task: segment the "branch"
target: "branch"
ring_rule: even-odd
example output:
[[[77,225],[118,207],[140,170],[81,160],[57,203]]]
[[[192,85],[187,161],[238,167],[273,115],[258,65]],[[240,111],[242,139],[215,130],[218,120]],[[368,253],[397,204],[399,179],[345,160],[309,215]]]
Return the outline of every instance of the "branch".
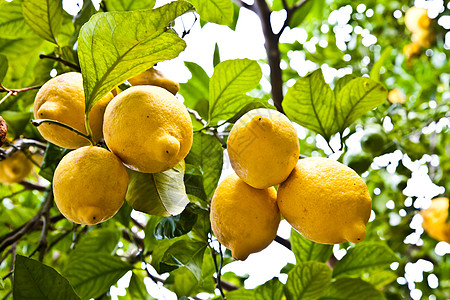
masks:
[[[285,247],[289,250],[293,250],[291,248],[291,244],[289,240],[284,239],[281,237],[277,235],[274,240],[276,242]]]
[[[192,115],[194,116],[196,120],[200,122],[205,128],[206,129],[213,133],[214,135],[218,140],[221,144],[223,149],[225,149],[227,148],[227,144],[226,143],[223,139],[218,132],[216,128],[207,126],[207,122],[198,114],[198,112],[188,107],[186,107],[187,111]]]
[[[0,93],[3,92],[7,92],[9,93],[0,100],[0,104],[4,102],[5,100],[11,96],[15,96],[19,93],[40,88],[42,86],[33,86],[24,88],[16,89],[11,89],[4,87],[0,82]]]
[[[39,57],[41,59],[49,59],[57,61],[64,65],[69,67],[79,72],[81,72],[81,68],[77,65],[63,59],[64,58],[53,56],[40,54]]]
[[[32,190],[43,191],[47,191],[47,187],[36,184],[23,180],[24,181],[19,182],[25,189],[26,190]]]
[[[31,120],[31,123],[35,126],[37,127],[43,124],[44,123],[54,124],[74,132],[78,135],[86,139],[93,145],[97,144],[93,141],[93,140],[91,136],[87,135],[76,129],[68,125],[55,120],[47,119],[34,119],[36,120]]]
[[[289,26],[289,23],[292,18],[292,17],[296,11],[308,2],[310,0],[304,0],[297,3],[291,7],[288,7],[286,0],[283,0],[283,6],[287,13],[286,19],[280,30],[277,34],[277,38],[279,39],[282,34],[287,26]]]

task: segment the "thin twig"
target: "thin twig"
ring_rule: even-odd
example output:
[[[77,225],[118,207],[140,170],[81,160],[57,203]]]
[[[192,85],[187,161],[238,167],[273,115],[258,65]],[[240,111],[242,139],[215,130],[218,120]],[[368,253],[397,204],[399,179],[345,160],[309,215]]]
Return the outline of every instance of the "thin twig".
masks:
[[[281,237],[277,235],[274,240],[276,242],[285,247],[289,250],[291,250],[291,244],[289,240],[284,239]]]
[[[234,1],[238,6],[243,7],[252,11],[255,11],[255,8],[253,4],[248,4],[241,0],[234,0]]]
[[[76,133],[78,135],[86,139],[93,145],[95,145],[95,143],[92,138],[91,136],[87,135],[76,129],[68,125],[55,120],[47,119],[34,119],[36,120],[31,120],[31,122],[33,125],[37,127],[43,124],[44,123],[54,124],[56,125],[72,131]]]
[[[63,59],[64,58],[53,56],[40,54],[39,57],[41,59],[49,59],[57,61],[64,65],[69,67],[79,72],[81,72],[81,68],[77,65]]]
[[[222,299],[226,300],[226,297],[223,290],[222,285],[221,278],[220,280],[221,274],[221,268],[218,266],[216,258],[216,252],[214,248],[210,245],[209,246],[211,254],[213,260],[217,278],[216,282],[216,286],[219,291],[221,295]],[[219,247],[221,247],[220,243],[219,242]]]
[[[218,140],[221,144],[223,149],[225,149],[227,148],[227,144],[226,143],[220,135],[216,128],[207,126],[207,122],[198,114],[198,112],[188,107],[186,107],[187,111],[192,115],[193,115],[196,120],[200,122],[204,127],[205,125],[205,129],[209,130]]]
[[[43,191],[47,191],[48,187],[44,186],[43,186],[36,184],[23,180],[24,181],[19,182],[25,189],[26,190],[32,190]]]

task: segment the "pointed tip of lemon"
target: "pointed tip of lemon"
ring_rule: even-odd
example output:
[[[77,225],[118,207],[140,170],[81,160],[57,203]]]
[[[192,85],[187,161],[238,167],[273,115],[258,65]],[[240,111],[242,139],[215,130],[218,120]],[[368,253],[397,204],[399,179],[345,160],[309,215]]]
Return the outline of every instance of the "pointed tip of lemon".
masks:
[[[89,206],[85,207],[81,207],[78,214],[80,217],[80,221],[82,224],[89,225],[94,225],[99,223],[103,221],[104,217],[103,219],[104,214],[103,210],[98,207],[94,206]]]
[[[359,224],[355,224],[344,233],[344,238],[348,241],[352,243],[358,243],[364,240],[366,235],[366,227],[364,223],[357,223]]]

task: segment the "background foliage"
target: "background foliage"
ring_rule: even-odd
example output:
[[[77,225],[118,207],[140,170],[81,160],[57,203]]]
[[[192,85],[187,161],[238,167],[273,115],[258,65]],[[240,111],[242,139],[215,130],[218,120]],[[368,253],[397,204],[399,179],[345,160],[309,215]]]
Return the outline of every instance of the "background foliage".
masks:
[[[433,13],[436,42],[414,59],[405,58],[402,48],[411,42],[411,34],[404,26],[404,14],[414,1],[278,0],[269,1],[255,0],[255,4],[226,0],[178,1],[153,10],[156,1],[103,0],[98,9],[87,0],[75,17],[64,11],[60,0],[0,0],[0,113],[8,125],[9,147],[43,155],[43,163],[23,183],[0,186],[0,295],[4,298],[29,299],[109,299],[111,289],[126,272],[132,272],[126,294],[119,299],[152,299],[143,281],[146,277],[174,293],[181,298],[269,299],[450,299],[450,262],[447,243],[436,241],[423,232],[418,211],[438,195],[450,196],[450,112],[450,67],[445,39],[449,26],[437,22],[449,14],[449,1],[416,1],[434,8]],[[266,41],[267,59],[257,62],[249,59],[221,60],[218,46],[211,60],[215,67],[211,78],[197,63],[184,62],[193,77],[179,90],[194,122],[194,144],[185,162],[171,170],[158,174],[132,173],[126,203],[114,218],[97,226],[74,225],[61,216],[53,201],[49,184],[58,161],[69,151],[45,142],[31,123],[33,101],[38,87],[54,75],[70,71],[82,71],[88,111],[103,94],[117,86],[128,88],[126,80],[159,62],[177,57],[187,44],[183,39],[189,31],[177,32],[169,27],[195,10],[202,25],[212,22],[234,29],[240,12],[249,9],[258,15]],[[222,172],[227,132],[240,115],[253,108],[274,106],[298,124],[302,156],[330,156],[350,164],[350,153],[361,153],[361,139],[374,128],[383,135],[384,143],[364,149],[370,162],[358,161],[353,167],[361,173],[373,198],[373,212],[365,242],[356,245],[347,243],[335,247],[313,243],[292,230],[289,241],[278,237],[277,241],[293,251],[297,263],[285,265],[279,276],[253,289],[243,289],[245,278],[230,272],[222,274],[221,268],[232,261],[229,251],[219,247],[210,232],[208,205]],[[270,11],[284,11],[287,17],[279,33],[270,29]],[[387,91],[398,88],[405,96],[405,102],[392,104],[387,99]],[[262,81],[271,82],[271,92],[264,88]]]

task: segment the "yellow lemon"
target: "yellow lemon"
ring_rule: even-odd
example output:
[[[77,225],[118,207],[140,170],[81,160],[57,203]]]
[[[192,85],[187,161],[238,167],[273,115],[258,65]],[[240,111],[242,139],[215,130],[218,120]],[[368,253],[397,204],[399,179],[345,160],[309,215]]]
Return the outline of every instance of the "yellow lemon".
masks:
[[[85,102],[82,78],[81,73],[72,72],[62,74],[51,79],[41,87],[36,96],[34,104],[34,119],[48,119],[55,120],[70,126],[85,134],[87,133],[85,125]],[[48,141],[64,148],[73,149],[88,145],[90,144],[88,140],[78,135],[74,132],[55,124],[44,123],[37,127],[42,136]],[[103,115],[106,107],[113,97],[112,93],[109,93],[96,103],[89,113],[89,123],[93,134],[93,138],[96,143],[103,139],[102,129]]]
[[[400,103],[401,104],[405,102],[406,98],[406,97],[402,90],[398,88],[395,88],[388,92],[388,99],[392,104],[396,103]],[[420,52],[420,47],[419,50]]]
[[[210,215],[211,225],[214,234],[220,243],[232,251],[232,255],[235,259],[244,260],[252,253],[259,252],[268,246],[275,239],[280,219],[280,215],[276,200],[276,192],[273,187],[262,189],[256,189],[248,185],[235,174],[231,174],[222,181],[218,186],[212,198]]]
[[[28,176],[32,170],[33,164],[26,156],[22,151],[18,151],[11,155],[13,156],[8,157],[0,162],[0,182],[3,183],[8,184],[21,182],[24,178]]]
[[[53,181],[53,187],[55,202],[62,214],[68,219],[75,223],[93,225],[109,219],[119,210],[124,201],[127,189],[129,179],[126,169],[122,163],[114,154],[103,148],[91,146],[86,146],[73,151],[62,158],[55,171]]]
[[[238,176],[248,184],[255,188],[265,188],[279,184],[286,179],[294,168],[299,158],[300,147],[296,131],[289,119],[284,115],[275,110],[262,108],[250,111],[243,115],[233,126],[228,139],[227,148],[232,167]]]
[[[428,30],[418,30],[412,34],[412,41],[416,43],[422,47],[427,48],[431,47],[432,45],[435,41],[435,34],[432,32]]]
[[[446,222],[448,215],[449,199],[445,197],[442,197],[433,199],[430,207],[422,211],[421,214],[423,218],[423,222],[422,226],[429,236],[439,241],[444,241],[450,244],[450,222]]]
[[[152,85],[162,87],[170,92],[175,95],[179,90],[179,84],[165,77],[162,72],[158,70],[151,68],[136,76],[129,79],[128,80],[129,83],[134,86],[139,85]]]
[[[147,173],[156,173],[168,170],[185,158],[191,147],[193,139],[193,129],[190,116],[183,104],[173,95],[163,88],[155,86],[136,86],[123,91],[113,99],[106,109],[103,128],[105,141],[110,150],[115,154],[130,168],[137,171]]]
[[[409,62],[413,59],[411,58],[418,57],[421,53],[421,45],[416,42],[412,42],[404,46],[403,51],[408,62]]]
[[[413,6],[406,11],[405,16],[405,24],[408,29],[412,32],[416,32],[420,30],[427,29],[431,28],[431,20],[428,16],[427,10],[423,8],[420,8]]]
[[[335,244],[349,241],[357,244],[365,238],[366,230],[365,226],[369,219],[371,212],[371,199],[366,185],[356,172],[344,165],[331,159],[315,157],[311,158],[301,159],[286,181],[281,184],[278,189],[278,205],[282,215],[291,225],[295,229],[305,237],[315,242],[326,244]]]

